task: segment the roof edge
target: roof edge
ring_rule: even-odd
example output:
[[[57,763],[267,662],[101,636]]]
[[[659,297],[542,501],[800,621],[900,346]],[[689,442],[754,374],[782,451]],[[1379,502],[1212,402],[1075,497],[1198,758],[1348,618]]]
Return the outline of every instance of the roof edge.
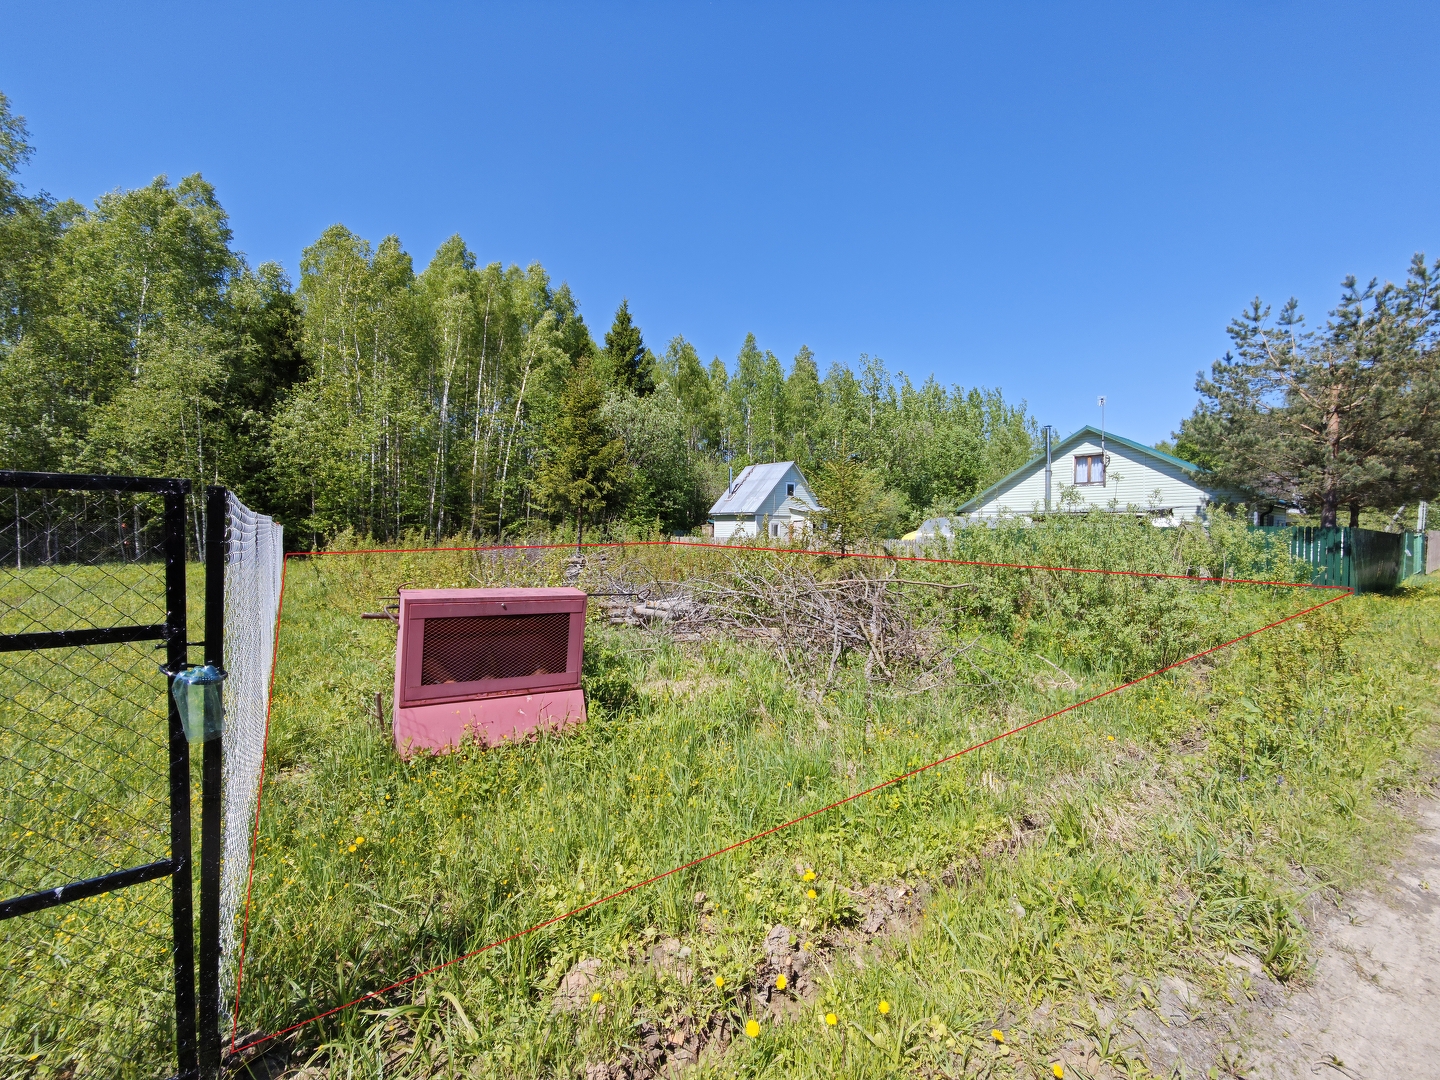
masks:
[[[1179,467],[1192,474],[1198,474],[1201,470],[1198,465],[1157,449],[1108,431],[1103,432],[1092,425],[1085,425],[1050,447],[1052,456],[1067,445],[1086,435],[1092,435],[1110,442],[1115,442],[1130,449],[1153,457]],[[982,502],[994,492],[1044,461],[1046,455],[1042,452],[1029,459],[1026,463],[990,485],[957,508],[956,513],[962,513]]]

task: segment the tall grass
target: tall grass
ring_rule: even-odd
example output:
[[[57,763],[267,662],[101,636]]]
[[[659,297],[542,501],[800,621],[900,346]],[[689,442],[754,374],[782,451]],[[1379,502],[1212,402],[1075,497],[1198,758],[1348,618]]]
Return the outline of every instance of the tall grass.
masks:
[[[951,1062],[964,1051],[958,1032],[1045,998],[1117,993],[1121,971],[1144,978],[1201,960],[1219,947],[1256,951],[1279,977],[1299,970],[1302,938],[1278,847],[1233,843],[1232,817],[1266,816],[1303,839],[1310,865],[1351,873],[1361,817],[1316,831],[1311,777],[1330,776],[1321,747],[1369,757],[1372,772],[1347,780],[1354,801],[1410,776],[1414,715],[1374,709],[1345,639],[1380,601],[1352,601],[1348,613],[1318,613],[1206,671],[1164,678],[611,902],[303,1029],[298,1042],[344,1070],[568,1075],[632,1042],[636,1018],[749,1012],[747,985],[768,927],[781,922],[819,941],[854,917],[853,888],[898,878],[934,883],[948,867],[979,863],[969,882],[936,892],[924,930],[863,967],[841,954],[803,1021],[771,1026],[730,1053],[722,1072],[743,1075],[784,1064],[804,1075],[876,1068],[893,1057]],[[241,1028],[268,1031],[318,1013],[1104,688],[1145,660],[1261,626],[1314,594],[1121,579],[1076,579],[1020,570],[1011,590],[1034,589],[1022,634],[986,600],[951,600],[956,635],[980,635],[986,659],[973,681],[939,694],[900,698],[865,683],[856,670],[821,701],[801,692],[765,650],[726,642],[685,645],[592,622],[586,638],[592,720],[580,730],[528,744],[401,762],[366,712],[393,672],[393,629],[355,616],[397,586],[557,580],[569,552],[539,553],[524,569],[493,554],[351,555],[291,564]],[[594,1008],[556,1016],[551,995],[575,961],[595,956],[614,974]],[[637,961],[649,943],[672,934],[688,942],[699,977],[684,986]],[[624,553],[673,581],[718,553],[659,548]],[[1085,655],[1066,653],[1076,614],[1125,604],[1126,619],[1090,620]],[[1026,819],[1041,825],[1017,857],[980,857]],[[1308,743],[1263,737],[1245,701],[1278,733],[1305,716]],[[872,1013],[880,994],[916,1026],[901,1051],[898,1021]],[[1194,537],[1144,566],[1170,571],[1190,559]],[[813,1010],[831,1009],[867,1030],[813,1028]],[[1137,650],[1130,625],[1152,616],[1163,625]],[[979,582],[988,569],[932,570]],[[818,873],[813,900],[796,868]],[[1059,530],[1036,545],[1077,543]],[[1182,895],[1191,907],[1177,929],[1175,904]],[[1282,670],[1290,691],[1264,692]],[[1205,749],[1176,754],[1182,737]]]
[[[1016,1061],[1038,1067],[1077,1037],[1133,1070],[1094,1004],[1149,993],[1162,973],[1178,971],[1219,994],[1225,952],[1250,952],[1277,979],[1303,977],[1307,960],[1302,898],[1313,890],[1351,887],[1402,834],[1390,797],[1422,779],[1420,747],[1433,733],[1431,651],[1440,633],[1440,600],[1430,588],[1344,601],[1215,655],[306,1026],[280,1044],[334,1076],[582,1076],[587,1063],[618,1060],[646,1020],[665,1028],[718,1015],[763,1020],[758,1038],[742,1035],[700,1075],[870,1076],[940,1070],[955,1075],[1000,1063],[988,1030],[1004,1026]],[[240,1036],[277,1030],[1116,684],[1126,676],[1225,640],[1320,598],[1308,591],[908,563],[903,576],[972,585],[964,590],[915,590],[915,603],[978,661],[953,687],[916,696],[865,681],[858,657],[824,695],[794,681],[763,646],[722,640],[686,644],[592,619],[585,648],[589,722],[559,737],[402,761],[373,717],[373,697],[393,682],[394,629],[359,617],[400,585],[549,584],[564,579],[571,551],[527,554],[428,552],[293,559],[289,566],[240,1018]],[[1105,526],[1090,536],[1067,523],[1029,533],[976,530],[937,554],[994,561],[1260,576],[1297,571],[1243,534]],[[764,935],[779,922],[816,947],[814,990],[773,1017],[752,999]],[[736,560],[817,557],[657,547],[610,552],[632,573],[679,581]],[[866,940],[855,923],[868,888],[902,880],[929,897],[914,929]],[[562,975],[586,959],[601,960],[600,1000],[557,1013],[554,998]],[[672,936],[689,948],[695,978],[680,981],[643,962],[650,945]],[[105,990],[103,971],[76,966],[66,982],[79,997]],[[57,1072],[61,1055],[28,1065],[15,1049],[11,1071]],[[102,1034],[69,1034],[95,1052]]]

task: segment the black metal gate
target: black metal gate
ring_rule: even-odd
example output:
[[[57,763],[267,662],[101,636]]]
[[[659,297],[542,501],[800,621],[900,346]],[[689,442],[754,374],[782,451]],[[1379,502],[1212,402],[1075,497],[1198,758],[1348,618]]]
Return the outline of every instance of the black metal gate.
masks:
[[[201,910],[201,1001],[197,1003],[192,868],[191,753],[169,685],[188,664],[186,550],[188,480],[0,472],[0,964],[0,1066],[6,1074],[67,1077],[112,1076],[143,1078],[213,1074],[219,1058],[216,936],[219,854],[219,742],[205,744]],[[219,616],[207,625],[207,661],[218,664]]]

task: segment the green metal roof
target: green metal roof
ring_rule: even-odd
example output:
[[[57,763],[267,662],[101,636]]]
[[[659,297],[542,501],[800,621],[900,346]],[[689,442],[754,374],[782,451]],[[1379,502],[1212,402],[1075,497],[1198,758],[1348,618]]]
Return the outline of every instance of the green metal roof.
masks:
[[[1096,427],[1086,425],[1051,447],[1051,456],[1063,452],[1066,446],[1088,436],[1099,439],[1102,435],[1106,443],[1113,443],[1178,467],[1192,475],[1200,472],[1200,467],[1195,464],[1112,432],[1102,432]],[[1043,465],[1046,456],[1042,452],[1017,469],[994,483],[960,506],[956,513],[963,513],[983,502],[992,494],[1016,479],[1028,473],[1038,465]]]

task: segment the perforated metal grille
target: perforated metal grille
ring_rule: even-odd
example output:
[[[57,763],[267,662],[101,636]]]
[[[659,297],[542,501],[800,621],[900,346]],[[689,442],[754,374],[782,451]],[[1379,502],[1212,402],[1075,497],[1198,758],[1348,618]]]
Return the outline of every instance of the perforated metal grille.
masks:
[[[567,660],[570,613],[552,613],[473,617],[425,618],[422,648],[421,683],[425,685],[486,681],[565,673]]]

